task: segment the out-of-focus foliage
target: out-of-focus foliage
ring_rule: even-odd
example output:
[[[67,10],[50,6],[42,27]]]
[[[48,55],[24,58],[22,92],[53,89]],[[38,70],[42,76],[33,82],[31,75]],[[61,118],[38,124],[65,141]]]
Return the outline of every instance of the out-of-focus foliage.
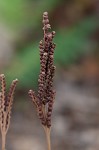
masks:
[[[95,16],[84,19],[82,22],[78,22],[74,27],[71,27],[67,30],[63,30],[57,31],[55,39],[55,43],[57,43],[57,45],[55,53],[55,63],[58,65],[62,64],[63,65],[68,65],[72,63],[80,56],[86,52],[93,50],[90,48],[94,45],[93,44],[89,38],[91,33],[92,33],[99,24],[96,17],[93,17]],[[37,85],[37,80],[39,72],[39,48],[37,48],[36,43],[32,43],[34,44],[26,48],[22,52],[18,54],[10,68],[6,71],[7,77],[11,80],[10,78],[14,78],[16,77],[18,78],[20,82],[20,86],[19,88],[23,87],[25,88],[29,88],[33,86],[31,85]]]
[[[58,2],[60,0],[53,0],[55,1],[51,0],[50,1],[48,0],[8,0],[10,1],[6,0],[2,1],[2,0],[0,2],[0,20],[5,23],[6,23],[7,26],[12,29],[13,27],[14,31],[18,31],[25,27],[25,28],[27,27],[31,28],[30,27],[34,28],[38,26],[39,25],[38,20],[39,22],[42,12],[43,14],[44,9],[48,9],[46,10],[49,11],[53,9]]]
[[[58,44],[57,48],[55,55],[56,64],[57,63],[61,63],[62,65],[65,64],[63,65],[69,64],[74,62],[74,60],[75,60],[83,54],[87,53],[87,52],[92,50],[92,46],[94,46],[93,42],[90,40],[90,36],[99,25],[99,21],[94,17],[89,17],[91,18],[87,18],[81,22],[77,23],[74,27],[70,27],[67,31],[63,31],[57,34],[56,38],[57,46]],[[65,32],[65,34],[63,33]]]

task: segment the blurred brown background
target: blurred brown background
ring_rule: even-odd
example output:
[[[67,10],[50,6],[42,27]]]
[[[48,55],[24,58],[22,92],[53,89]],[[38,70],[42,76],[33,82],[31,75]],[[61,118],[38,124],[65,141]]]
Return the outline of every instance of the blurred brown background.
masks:
[[[44,11],[49,11],[49,16],[50,22],[52,29],[56,31],[56,36],[54,40],[57,45],[55,52],[55,64],[57,68],[55,78],[56,99],[55,101],[53,115],[53,123],[51,136],[52,146],[52,150],[99,150],[99,78],[99,0],[29,0],[5,0],[0,2],[0,73],[4,73],[6,75],[7,85],[9,88],[10,83],[14,78],[18,78],[19,82],[17,87],[11,121],[10,129],[7,136],[7,150],[42,150],[47,149],[46,142],[43,130],[37,117],[36,112],[28,96],[28,90],[32,88],[37,89],[37,81],[39,73],[39,53],[38,42],[42,39],[43,35],[42,26],[42,15]]]

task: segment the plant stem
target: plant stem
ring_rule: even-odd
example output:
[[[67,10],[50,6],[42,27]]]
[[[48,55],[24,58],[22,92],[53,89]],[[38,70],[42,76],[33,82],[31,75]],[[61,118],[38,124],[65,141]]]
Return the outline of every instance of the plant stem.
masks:
[[[3,131],[2,136],[2,150],[5,150],[6,136],[6,135]]]
[[[47,142],[48,150],[51,150],[51,145],[50,132],[50,128],[46,127],[45,129],[46,137]]]

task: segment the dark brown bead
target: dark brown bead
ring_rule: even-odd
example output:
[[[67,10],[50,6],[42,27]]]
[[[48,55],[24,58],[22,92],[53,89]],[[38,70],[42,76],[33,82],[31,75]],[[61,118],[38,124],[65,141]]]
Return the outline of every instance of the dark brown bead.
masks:
[[[49,113],[48,111],[47,116],[50,117],[52,113],[50,111]]]

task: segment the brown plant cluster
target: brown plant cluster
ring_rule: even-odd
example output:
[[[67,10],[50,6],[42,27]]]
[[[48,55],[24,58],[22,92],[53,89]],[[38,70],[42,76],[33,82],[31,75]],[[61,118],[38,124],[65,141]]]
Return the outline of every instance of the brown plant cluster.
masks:
[[[0,100],[0,125],[2,136],[4,136],[5,134],[5,137],[8,130],[10,123],[11,111],[13,102],[13,98],[16,86],[16,85],[18,81],[17,79],[13,80],[9,90],[8,95],[6,93],[6,83],[4,74],[1,74],[0,77],[1,85]]]
[[[40,119],[43,126],[49,128],[51,127],[51,118],[53,107],[53,105],[55,97],[55,91],[53,89],[53,79],[55,71],[54,60],[54,50],[56,45],[53,43],[53,39],[55,35],[55,31],[50,32],[49,29],[51,29],[51,27],[49,23],[48,14],[49,13],[45,12],[43,14],[43,21],[42,21],[44,26],[43,29],[44,33],[44,37],[42,41],[41,39],[39,46],[40,52],[40,63],[41,67],[40,68],[40,72],[38,82],[38,89],[37,96],[35,92],[36,91],[31,90],[29,91],[29,95],[31,98],[33,103],[36,107],[39,118]]]

